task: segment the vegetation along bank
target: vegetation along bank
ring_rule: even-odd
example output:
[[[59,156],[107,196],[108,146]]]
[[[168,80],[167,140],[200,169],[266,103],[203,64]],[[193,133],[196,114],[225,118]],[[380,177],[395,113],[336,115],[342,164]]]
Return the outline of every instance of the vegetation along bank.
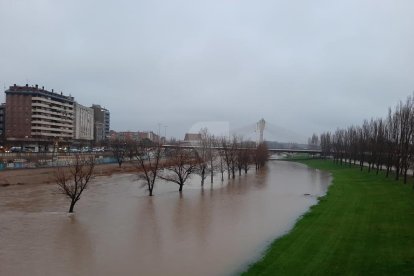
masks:
[[[367,170],[360,171],[359,167],[352,165],[341,165],[328,160],[302,160],[301,162],[313,168],[325,170],[331,172],[333,176],[333,181],[326,196],[297,222],[291,232],[273,242],[261,260],[251,266],[243,275],[332,275],[336,274],[347,275],[414,275],[414,192],[411,185],[404,184],[403,180],[395,181],[393,177],[385,177],[386,172],[380,171],[378,175]]]

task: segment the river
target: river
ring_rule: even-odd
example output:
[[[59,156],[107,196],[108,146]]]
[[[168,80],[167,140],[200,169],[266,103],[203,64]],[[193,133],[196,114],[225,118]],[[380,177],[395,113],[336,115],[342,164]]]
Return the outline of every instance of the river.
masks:
[[[325,194],[332,177],[328,174],[294,162],[270,161],[265,168],[258,173],[251,169],[248,174],[223,183],[217,178],[211,187],[207,178],[205,187],[201,190],[199,178],[195,177],[184,188],[182,196],[178,193],[178,186],[171,183],[158,182],[154,197],[148,197],[144,187],[137,183],[136,176],[127,174],[96,178],[76,206],[74,215],[67,215],[69,201],[59,193],[56,186],[50,184],[40,185],[16,185],[0,188],[0,275],[232,275],[243,271],[247,265],[260,257],[271,241],[289,231],[299,217],[317,202],[317,197]]]

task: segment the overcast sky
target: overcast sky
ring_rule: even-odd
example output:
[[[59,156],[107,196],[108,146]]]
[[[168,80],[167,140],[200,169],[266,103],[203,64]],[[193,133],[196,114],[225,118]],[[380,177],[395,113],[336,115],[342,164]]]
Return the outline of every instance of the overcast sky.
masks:
[[[167,125],[167,136],[183,137],[184,133],[201,121],[229,122],[231,128],[242,128],[263,118],[270,123],[307,137],[314,133],[359,123],[365,118],[385,116],[388,108],[413,93],[414,87],[414,1],[384,0],[308,1],[212,0],[206,1],[150,0],[146,1],[64,0],[0,0],[0,80],[1,88],[16,84],[35,84],[71,95],[80,103],[86,105],[98,103],[111,111],[111,128],[115,130],[158,130],[158,124]],[[0,101],[4,101],[3,92]]]

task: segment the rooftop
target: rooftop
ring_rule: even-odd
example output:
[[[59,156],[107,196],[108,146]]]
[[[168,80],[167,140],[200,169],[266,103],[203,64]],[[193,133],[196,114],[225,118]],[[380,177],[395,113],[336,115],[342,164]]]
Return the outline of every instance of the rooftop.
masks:
[[[63,95],[63,93],[55,93],[53,89],[52,90],[52,91],[45,90],[43,86],[40,88],[37,84],[34,86],[30,86],[27,84],[24,86],[19,86],[15,84],[14,85],[9,87],[9,89],[5,91],[6,95],[11,93],[16,94],[28,94],[35,95],[37,94],[43,96],[50,97],[61,100],[73,102],[75,97]]]

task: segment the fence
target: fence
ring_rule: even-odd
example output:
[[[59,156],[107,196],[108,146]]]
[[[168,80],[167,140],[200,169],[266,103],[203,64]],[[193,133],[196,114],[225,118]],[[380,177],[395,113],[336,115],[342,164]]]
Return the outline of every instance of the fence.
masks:
[[[76,155],[81,155],[86,157],[90,156],[94,156],[97,164],[103,164],[116,163],[116,159],[112,157],[111,153],[101,152],[92,152],[87,153],[21,153],[4,153],[0,154],[0,171],[7,169],[16,169],[39,168],[43,168],[65,166],[71,163],[74,159]]]

